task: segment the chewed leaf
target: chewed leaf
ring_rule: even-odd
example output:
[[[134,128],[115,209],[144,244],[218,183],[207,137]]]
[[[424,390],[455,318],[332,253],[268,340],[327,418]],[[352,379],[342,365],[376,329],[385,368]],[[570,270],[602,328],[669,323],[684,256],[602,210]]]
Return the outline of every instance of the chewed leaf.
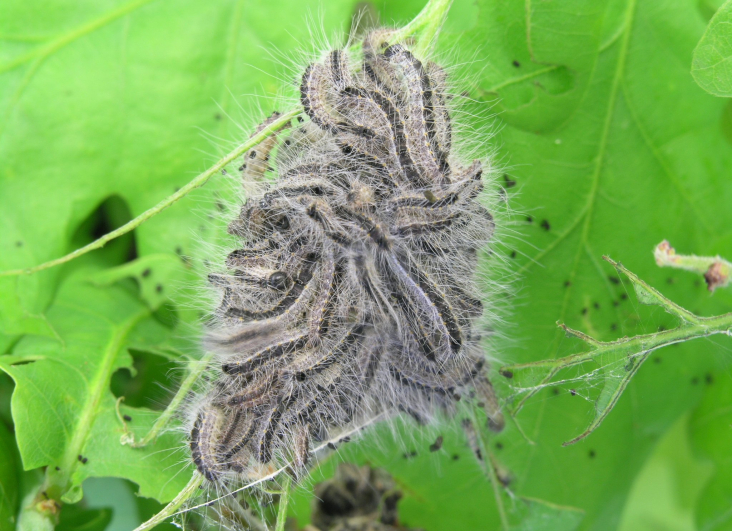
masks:
[[[719,9],[710,22],[705,32],[694,51],[691,72],[696,82],[706,91],[716,96],[725,97],[732,97],[732,0],[727,0]]]
[[[577,388],[586,387],[589,391],[582,395],[593,403],[594,411],[592,420],[584,431],[564,444],[569,445],[577,442],[592,433],[603,421],[616,405],[627,385],[651,352],[664,346],[714,334],[727,334],[732,327],[732,314],[709,318],[699,317],[675,304],[620,264],[606,258],[620,272],[626,275],[634,285],[639,299],[642,303],[660,305],[670,313],[679,317],[682,323],[676,328],[630,338],[626,337],[610,342],[599,341],[584,333],[560,324],[567,334],[581,339],[590,347],[589,351],[557,359],[506,366],[498,370],[509,382],[513,395],[509,398],[511,415],[516,415],[530,398],[543,389],[554,386],[575,384],[570,391],[573,395],[578,394]]]
[[[148,255],[114,268],[102,271],[93,276],[92,283],[99,286],[107,286],[126,278],[134,278],[140,286],[141,296],[153,310],[169,299],[169,285],[182,281],[184,274],[184,267],[190,267],[187,257],[177,257],[171,254],[158,253]]]
[[[48,488],[68,486],[62,498],[73,503],[81,497],[80,483],[90,476],[115,476],[130,479],[140,485],[140,494],[163,501],[172,498],[182,485],[178,478],[190,475],[183,473],[171,478],[158,472],[169,467],[181,467],[176,451],[183,443],[173,434],[163,435],[153,448],[135,449],[119,444],[125,429],[116,414],[116,400],[109,387],[111,374],[121,367],[130,367],[133,361],[126,349],[134,329],[144,322],[149,340],[165,341],[168,333],[164,326],[152,322],[149,309],[122,287],[99,289],[84,282],[88,272],[66,280],[47,314],[61,340],[26,335],[14,349],[14,355],[0,357],[0,368],[15,380],[12,408],[17,440],[25,470],[47,466],[46,483]],[[155,412],[144,409],[127,408],[122,411],[130,419],[129,428],[142,435],[147,432],[157,416]],[[151,332],[157,327],[157,337]]]
[[[664,296],[656,289],[649,285],[632,272],[627,269],[620,263],[614,261],[608,257],[602,257],[608,262],[615,267],[618,272],[626,276],[631,282],[633,286],[639,302],[646,305],[657,305],[662,307],[669,313],[676,316],[683,321],[692,322],[698,322],[699,318],[692,313],[673,302]]]

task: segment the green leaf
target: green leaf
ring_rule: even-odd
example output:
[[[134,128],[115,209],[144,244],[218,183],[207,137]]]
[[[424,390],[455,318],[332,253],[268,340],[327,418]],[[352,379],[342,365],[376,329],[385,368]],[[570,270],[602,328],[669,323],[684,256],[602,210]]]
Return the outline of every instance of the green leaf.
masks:
[[[498,96],[496,134],[497,159],[509,167],[500,184],[517,183],[508,190],[509,202],[517,211],[503,240],[503,255],[511,272],[519,275],[519,296],[506,302],[498,293],[496,305],[508,308],[508,341],[497,343],[494,357],[513,364],[555,359],[577,351],[579,342],[555,327],[556,320],[603,341],[674,327],[674,319],[658,308],[638,306],[612,268],[602,263],[601,255],[612,255],[677,303],[699,315],[722,314],[731,307],[729,293],[709,298],[699,277],[656,268],[651,250],[666,237],[688,253],[732,256],[732,212],[727,206],[732,199],[727,168],[732,167],[732,149],[720,126],[725,102],[703,92],[689,74],[692,52],[704,29],[696,2],[633,0],[610,2],[498,2],[482,0],[474,30],[454,35],[444,33],[440,45],[466,64],[458,77],[471,80],[470,95],[493,103]],[[580,444],[562,449],[561,443],[588,424],[604,379],[600,372],[555,389],[544,389],[525,405],[518,422],[533,445],[529,445],[513,425],[495,439],[509,449],[497,458],[514,474],[514,492],[587,511],[580,529],[615,529],[633,479],[656,440],[679,415],[700,399],[702,387],[691,382],[728,354],[711,343],[701,342],[654,354],[640,369],[602,426]],[[542,76],[555,75],[563,66],[573,79],[558,91],[546,86]],[[446,473],[440,480],[450,484],[458,479]],[[470,114],[480,115],[480,105],[470,106]]]
[[[713,467],[706,459],[700,458],[694,450],[691,443],[689,421],[691,412],[687,412],[678,419],[659,441],[638,475],[634,483],[625,507],[619,531],[651,531],[659,529],[670,531],[695,531],[704,527],[697,527],[694,522],[695,505],[703,499],[703,490],[710,477]]]
[[[732,384],[727,370],[707,373],[704,380],[709,389],[704,398],[691,415],[689,429],[693,448],[698,455],[706,461],[714,465],[712,477],[704,487],[697,500],[695,517],[697,529],[708,531],[719,531],[729,529],[732,524],[732,516],[730,512],[729,495],[732,490],[732,463],[729,458],[729,450],[732,439],[730,427],[732,423],[732,412],[729,406],[732,399]]]
[[[61,512],[61,518],[59,524],[55,529],[58,531],[104,531],[112,520],[112,512],[110,508],[92,509],[81,509],[74,506],[70,506]]]
[[[583,512],[570,507],[563,507],[554,505],[541,500],[526,498],[519,498],[515,502],[518,507],[516,511],[520,514],[520,524],[510,527],[510,531],[551,531],[559,529],[569,531],[573,531],[578,528],[584,516]]]
[[[140,296],[152,309],[156,309],[169,300],[169,295],[163,291],[161,282],[182,282],[185,277],[181,268],[181,260],[173,255],[169,254],[151,254],[138,259],[113,268],[102,271],[96,274],[92,280],[95,285],[102,286],[109,286],[123,279],[134,278],[140,286]]]
[[[655,331],[672,320],[659,308],[637,307],[600,255],[615,256],[675,302],[699,315],[721,314],[732,306],[730,295],[718,292],[711,300],[691,275],[656,269],[649,251],[665,237],[687,253],[732,255],[732,189],[728,186],[732,156],[726,102],[700,90],[689,72],[693,50],[703,33],[707,2],[663,0],[542,1],[456,0],[438,43],[438,55],[455,68],[456,94],[465,89],[478,102],[463,109],[463,140],[485,154],[495,145],[494,161],[507,167],[510,203],[515,210],[496,258],[485,270],[505,279],[504,262],[517,277],[517,298],[494,294],[510,325],[502,331],[511,341],[498,342],[490,354],[504,363],[523,363],[568,355],[578,346],[554,326],[557,320],[602,340]],[[318,4],[291,0],[271,3],[84,0],[79,2],[11,0],[0,3],[0,249],[0,270],[32,266],[72,251],[74,235],[91,213],[109,197],[121,197],[134,217],[158,202],[205,168],[275,106],[270,98],[295,76],[264,50],[280,49],[286,56],[310,45],[308,18]],[[530,446],[513,425],[490,441],[498,460],[511,472],[515,494],[586,511],[580,529],[615,529],[633,480],[656,441],[679,416],[703,396],[703,375],[725,355],[721,345],[677,346],[673,357],[657,353],[638,372],[607,421],[580,446],[561,448],[565,436],[587,424],[598,379],[583,380],[578,394],[542,392],[524,408],[521,423],[536,446]],[[162,296],[143,285],[144,304],[133,291],[127,294],[141,311],[165,303],[178,318],[175,337],[195,337],[198,312],[199,259],[216,255],[199,242],[217,242],[226,219],[215,212],[218,199],[229,205],[231,187],[217,178],[134,231],[138,260],[158,254],[180,259],[180,265],[161,273]],[[400,443],[383,439],[389,465],[419,496],[404,505],[409,521],[430,530],[500,527],[493,489],[460,441],[449,450],[463,456],[403,461]],[[17,278],[0,278],[0,327],[8,345],[58,348],[57,316],[48,311],[70,269],[66,267]],[[161,441],[143,450],[115,446],[119,432],[98,446],[109,455],[110,465],[94,473],[121,475],[140,462],[148,463],[144,481],[179,482],[174,470],[138,456],[181,444]],[[40,416],[50,424],[47,434],[26,417],[18,431],[43,435],[36,444],[24,435],[21,447],[35,465],[64,455],[62,429],[69,420]],[[22,379],[18,396],[29,403],[63,394],[54,371],[43,369],[36,380]],[[355,1],[325,1],[320,22],[325,34],[348,26]],[[406,23],[423,7],[421,1],[379,3],[382,22]],[[93,291],[109,294],[111,307],[122,311],[129,300],[117,297],[127,273],[141,280],[134,269]],[[57,366],[59,357],[7,368],[21,375],[35,375],[33,365]],[[102,431],[120,429],[112,409],[104,409]],[[149,422],[133,412],[131,427],[141,439]],[[137,348],[158,349],[154,338],[138,342]],[[97,466],[105,456],[90,457],[86,467]],[[25,391],[37,382],[43,393]],[[191,270],[180,256],[194,257]],[[53,455],[41,455],[45,440]],[[493,112],[492,122],[479,118]]]
[[[722,97],[732,97],[732,1],[728,0],[718,10],[712,18],[705,32],[694,51],[691,72],[699,86],[711,94]]]
[[[1,421],[0,424],[0,531],[7,531],[15,528],[16,516],[18,509],[19,497],[19,479],[18,474],[17,451],[14,438],[12,434]]]
[[[62,285],[47,315],[59,334],[60,340],[28,335],[15,347],[13,356],[0,356],[0,365],[15,381],[12,408],[18,442],[25,469],[47,466],[46,491],[50,496],[73,503],[81,498],[81,483],[88,477],[114,476],[127,478],[139,484],[141,495],[164,500],[172,498],[185,483],[188,472],[180,465],[173,451],[183,443],[173,434],[164,436],[156,447],[135,449],[119,444],[125,429],[116,412],[116,400],[109,388],[111,376],[119,368],[132,366],[132,359],[126,350],[137,326],[150,320],[150,311],[129,291],[121,287],[101,289],[92,286],[84,278],[89,274],[83,270]],[[128,423],[137,435],[146,433],[157,416],[154,412],[144,409],[122,407],[121,413],[134,419]],[[167,337],[168,330],[157,324],[157,337],[160,342]],[[171,466],[170,477],[161,476],[158,471]]]

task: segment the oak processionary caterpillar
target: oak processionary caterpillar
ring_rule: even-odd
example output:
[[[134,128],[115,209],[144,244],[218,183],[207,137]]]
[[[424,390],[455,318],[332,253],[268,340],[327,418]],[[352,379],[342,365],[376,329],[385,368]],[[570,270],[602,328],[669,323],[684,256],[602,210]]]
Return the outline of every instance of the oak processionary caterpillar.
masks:
[[[209,274],[209,281],[220,290],[220,299],[205,341],[205,348],[217,354],[209,389],[191,410],[190,450],[197,469],[213,486],[260,478],[287,464],[297,477],[307,470],[309,454],[318,443],[336,439],[355,427],[402,412],[426,425],[443,415],[452,416],[466,403],[485,408],[490,428],[501,430],[504,422],[489,379],[479,323],[484,313],[477,273],[478,252],[485,249],[495,232],[494,218],[485,206],[483,166],[478,159],[465,164],[453,152],[453,133],[445,71],[435,63],[420,61],[405,45],[389,43],[389,30],[375,30],[365,36],[358,65],[344,49],[334,49],[307,67],[301,77],[300,98],[305,117],[295,121],[291,130],[272,135],[247,153],[240,168],[246,183],[259,183],[227,230],[241,243],[226,259],[226,272]],[[274,166],[279,174],[274,182],[265,180],[263,174]],[[259,129],[278,118],[276,112]]]

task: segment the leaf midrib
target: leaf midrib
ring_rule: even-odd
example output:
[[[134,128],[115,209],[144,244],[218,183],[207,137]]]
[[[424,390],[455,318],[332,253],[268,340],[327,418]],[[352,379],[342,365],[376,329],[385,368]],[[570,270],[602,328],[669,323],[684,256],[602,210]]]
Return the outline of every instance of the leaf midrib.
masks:
[[[72,431],[73,435],[66,447],[59,466],[61,470],[54,474],[49,466],[45,482],[50,495],[54,491],[54,487],[59,490],[59,497],[68,490],[71,477],[78,465],[78,457],[82,452],[88,440],[94,423],[98,415],[99,406],[108,387],[115,361],[129,333],[139,321],[150,313],[146,307],[130,317],[118,326],[104,349],[103,356],[94,376],[89,382],[86,394],[87,398],[79,415],[79,419]]]

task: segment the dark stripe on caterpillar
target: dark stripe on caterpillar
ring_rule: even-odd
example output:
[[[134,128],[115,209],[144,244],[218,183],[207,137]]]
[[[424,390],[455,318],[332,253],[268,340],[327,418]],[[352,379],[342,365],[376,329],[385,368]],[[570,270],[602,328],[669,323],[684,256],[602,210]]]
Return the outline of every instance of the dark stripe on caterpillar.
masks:
[[[230,375],[246,373],[268,362],[290,354],[304,345],[307,338],[306,334],[300,335],[288,338],[274,345],[272,345],[253,354],[242,361],[229,362],[222,365],[222,369],[225,373]]]
[[[420,162],[425,165],[425,169],[433,178],[437,182],[444,183],[449,181],[450,169],[446,159],[446,153],[435,153],[433,143],[435,134],[434,123],[434,115],[432,105],[432,90],[430,80],[420,61],[401,45],[391,45],[384,52],[384,56],[392,63],[400,67],[407,81],[409,127],[412,135],[414,148],[419,154]],[[432,129],[428,129],[428,124],[432,124]]]

